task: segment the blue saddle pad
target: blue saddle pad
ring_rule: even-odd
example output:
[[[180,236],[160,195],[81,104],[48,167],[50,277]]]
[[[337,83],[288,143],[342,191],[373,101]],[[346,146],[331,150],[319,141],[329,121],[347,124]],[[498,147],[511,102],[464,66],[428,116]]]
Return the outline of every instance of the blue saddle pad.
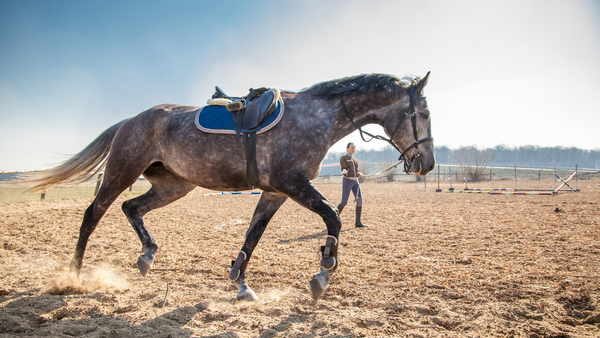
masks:
[[[225,106],[214,106],[210,105],[199,109],[196,114],[195,121],[197,128],[204,132],[220,134],[236,134],[236,125],[233,119],[232,112],[228,111]],[[261,121],[257,127],[251,130],[249,129],[241,129],[242,132],[255,132],[259,134],[267,131],[274,127],[282,118],[284,110],[283,101],[278,99],[276,110],[262,121]]]

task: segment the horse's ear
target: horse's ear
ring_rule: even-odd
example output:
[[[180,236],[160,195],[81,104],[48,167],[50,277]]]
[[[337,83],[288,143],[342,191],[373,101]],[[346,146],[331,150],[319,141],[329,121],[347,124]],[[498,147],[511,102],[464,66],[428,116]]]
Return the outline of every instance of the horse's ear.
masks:
[[[415,88],[415,93],[418,95],[423,95],[423,92],[424,88],[427,84],[430,73],[430,71],[429,71],[424,78],[419,81]]]

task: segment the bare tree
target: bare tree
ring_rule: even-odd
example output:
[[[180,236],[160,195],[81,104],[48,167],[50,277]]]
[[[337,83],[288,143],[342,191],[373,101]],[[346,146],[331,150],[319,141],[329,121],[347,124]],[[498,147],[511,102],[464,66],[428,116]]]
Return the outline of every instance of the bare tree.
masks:
[[[389,168],[398,161],[393,160],[398,156],[395,150],[391,147],[386,147],[383,151],[383,162],[379,162],[379,170],[381,171],[385,170]],[[388,182],[394,182],[394,175],[397,174],[397,168],[393,168],[382,174],[386,177]]]
[[[452,158],[455,163],[461,166],[470,181],[478,181],[483,180],[484,176],[483,174],[488,165],[495,159],[495,153],[489,149],[480,150],[475,146],[463,146],[453,152]]]
[[[360,184],[366,180],[366,176],[370,175],[372,172],[372,164],[365,162],[359,165],[360,171],[363,175],[363,176],[358,178]]]
[[[383,177],[387,177],[386,178],[388,182],[393,182],[394,180],[394,176],[397,172],[397,168],[393,168],[383,173]],[[389,168],[396,163],[391,161],[385,160],[384,162],[380,162],[379,165],[379,170],[381,171],[385,170]]]

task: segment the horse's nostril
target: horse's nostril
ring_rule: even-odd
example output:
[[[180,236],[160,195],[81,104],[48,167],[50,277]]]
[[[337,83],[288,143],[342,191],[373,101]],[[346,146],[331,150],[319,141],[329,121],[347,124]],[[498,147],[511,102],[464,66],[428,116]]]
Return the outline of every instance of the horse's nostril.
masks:
[[[433,171],[435,167],[435,163],[433,164],[429,167],[428,173],[429,172]]]

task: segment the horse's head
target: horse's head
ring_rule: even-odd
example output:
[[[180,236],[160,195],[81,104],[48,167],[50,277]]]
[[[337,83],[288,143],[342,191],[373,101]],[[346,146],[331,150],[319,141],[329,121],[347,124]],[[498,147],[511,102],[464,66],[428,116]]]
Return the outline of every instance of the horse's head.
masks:
[[[435,160],[433,142],[431,134],[430,112],[428,108],[426,99],[423,95],[423,90],[427,83],[430,72],[422,79],[417,78],[412,80],[410,86],[406,88],[406,95],[403,94],[392,110],[388,114],[383,127],[392,140],[397,144],[399,149],[402,153],[401,158],[404,158],[405,164],[405,170],[420,175],[425,175],[434,169],[435,165]],[[401,107],[399,112],[397,107]]]

